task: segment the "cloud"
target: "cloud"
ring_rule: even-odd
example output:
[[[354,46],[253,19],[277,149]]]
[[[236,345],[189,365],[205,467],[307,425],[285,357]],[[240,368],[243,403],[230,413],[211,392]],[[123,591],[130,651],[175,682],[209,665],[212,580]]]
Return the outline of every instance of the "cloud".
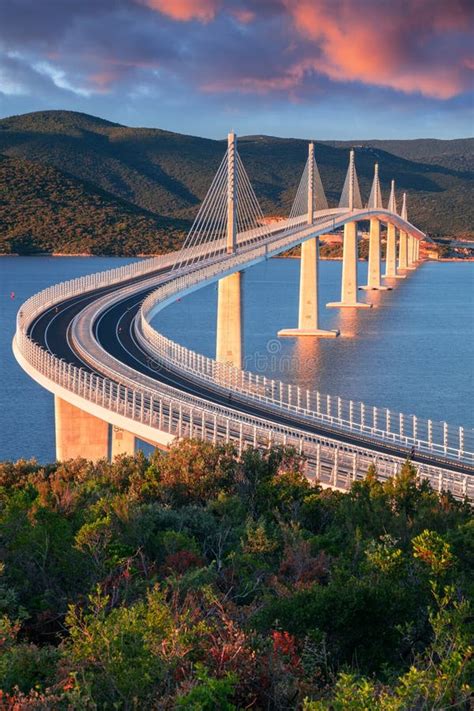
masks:
[[[78,2],[23,0],[0,0],[0,85],[2,112],[7,101],[18,106],[24,97],[31,97],[31,105],[78,106],[93,113],[99,109],[115,112],[125,106],[138,117],[142,106],[153,107],[159,124],[161,107],[168,106],[170,114],[187,106],[190,129],[197,112],[209,112],[209,132],[216,117],[238,110],[249,121],[261,111],[267,116],[293,106],[307,112],[336,104],[360,111],[360,125],[365,126],[364,104],[378,116],[377,104],[400,108],[407,120],[416,113],[422,121],[423,111],[462,111],[466,117],[474,67],[471,31],[474,12],[473,0],[82,0]]]
[[[188,21],[194,19],[207,22],[213,19],[220,5],[219,0],[141,0],[145,5],[154,10],[156,10],[178,21]]]
[[[368,84],[390,87],[403,92],[417,92],[439,99],[451,98],[472,86],[472,77],[468,76],[466,64],[459,55],[472,41],[470,30],[474,16],[474,5],[468,0],[400,0],[390,3],[379,0],[359,0],[353,3],[342,0],[284,0],[286,9],[297,31],[315,44],[320,52],[318,59],[314,61],[314,69],[337,81],[356,81]]]

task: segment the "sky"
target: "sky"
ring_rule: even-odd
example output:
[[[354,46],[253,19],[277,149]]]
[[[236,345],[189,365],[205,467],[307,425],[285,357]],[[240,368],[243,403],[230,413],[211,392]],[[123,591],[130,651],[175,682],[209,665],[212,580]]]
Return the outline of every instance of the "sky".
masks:
[[[154,127],[219,139],[232,129],[241,135],[260,134],[319,139],[417,138],[422,137],[454,138],[474,135],[474,0],[0,0],[0,117],[47,109],[65,109],[85,112],[127,125]]]

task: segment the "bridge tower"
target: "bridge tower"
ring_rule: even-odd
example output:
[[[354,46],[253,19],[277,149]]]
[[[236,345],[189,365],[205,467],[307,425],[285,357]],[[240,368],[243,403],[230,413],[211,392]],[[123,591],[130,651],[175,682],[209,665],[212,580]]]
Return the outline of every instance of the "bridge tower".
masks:
[[[384,277],[394,279],[401,278],[405,278],[405,275],[401,275],[397,273],[397,230],[395,224],[387,220],[386,264]],[[397,215],[397,206],[395,190],[395,181],[391,180],[391,191],[388,206],[388,210]]]
[[[380,220],[375,217],[370,217],[368,269],[368,278],[367,285],[358,287],[363,290],[386,290],[392,288],[381,284],[381,249]],[[375,163],[374,170],[374,177],[368,204],[368,208],[372,210],[377,210],[383,208],[379,176],[379,168],[378,163]]]
[[[357,282],[358,260],[357,221],[353,220],[344,225],[341,301],[328,303],[326,307],[335,308],[345,307],[358,308],[371,308],[372,305],[358,301],[358,286]],[[340,208],[346,208],[350,210],[361,209],[362,204],[355,166],[354,151],[351,149],[349,165],[339,205]]]
[[[399,235],[399,249],[398,270],[408,270],[408,233],[404,230],[400,230]],[[402,207],[401,212],[401,216],[403,220],[407,221],[407,213],[406,192],[404,192],[403,195]]]
[[[216,350],[216,361],[229,364],[240,369],[242,365],[243,345],[243,333],[242,272],[236,272],[219,280],[218,287]],[[237,199],[238,181],[237,158],[237,135],[232,131],[228,136],[227,167],[227,213],[226,250],[228,254],[235,253],[237,246]]]
[[[304,241],[301,245],[300,274],[299,301],[298,329],[283,329],[278,332],[278,337],[295,337],[299,336],[334,337],[340,335],[338,330],[324,330],[319,328],[319,236]],[[314,224],[314,211],[321,206],[321,201],[327,208],[327,203],[314,156],[314,142],[309,142],[308,158],[301,185],[307,175],[307,209],[306,222],[309,227]],[[298,199],[299,188],[295,203]]]

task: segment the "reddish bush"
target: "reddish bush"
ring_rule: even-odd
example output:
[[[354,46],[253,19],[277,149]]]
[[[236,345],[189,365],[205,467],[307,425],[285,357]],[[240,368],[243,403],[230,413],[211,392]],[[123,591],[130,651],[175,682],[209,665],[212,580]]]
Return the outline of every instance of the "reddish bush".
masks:
[[[161,570],[164,575],[168,575],[172,573],[179,574],[183,574],[191,569],[203,566],[204,562],[202,558],[191,551],[185,550],[181,550],[167,555],[163,564]]]

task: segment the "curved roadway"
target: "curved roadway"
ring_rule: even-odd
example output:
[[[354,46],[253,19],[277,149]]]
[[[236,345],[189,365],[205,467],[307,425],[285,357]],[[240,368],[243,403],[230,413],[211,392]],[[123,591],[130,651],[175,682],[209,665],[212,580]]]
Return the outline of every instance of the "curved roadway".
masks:
[[[153,367],[153,359],[137,342],[134,332],[134,319],[144,298],[157,287],[148,285],[145,289],[137,291],[107,308],[93,325],[95,338],[107,352],[131,368],[154,379],[211,402],[233,408],[237,411],[274,421],[279,424],[298,428],[317,435],[328,436],[343,443],[358,445],[379,452],[397,456],[406,456],[409,450],[375,441],[365,437],[351,434],[319,424],[311,425],[285,412],[278,414],[267,408],[239,400],[238,395],[233,393],[232,401],[202,384],[198,384],[175,372],[162,367]],[[70,329],[73,320],[81,310],[103,295],[110,293],[129,284],[137,283],[165,273],[169,269],[162,269],[152,273],[68,299],[44,311],[31,324],[28,331],[29,336],[40,345],[66,361],[91,372],[97,372],[78,356],[70,339]],[[417,462],[441,467],[446,470],[468,474],[474,473],[474,469],[466,465],[420,453],[416,458]]]

